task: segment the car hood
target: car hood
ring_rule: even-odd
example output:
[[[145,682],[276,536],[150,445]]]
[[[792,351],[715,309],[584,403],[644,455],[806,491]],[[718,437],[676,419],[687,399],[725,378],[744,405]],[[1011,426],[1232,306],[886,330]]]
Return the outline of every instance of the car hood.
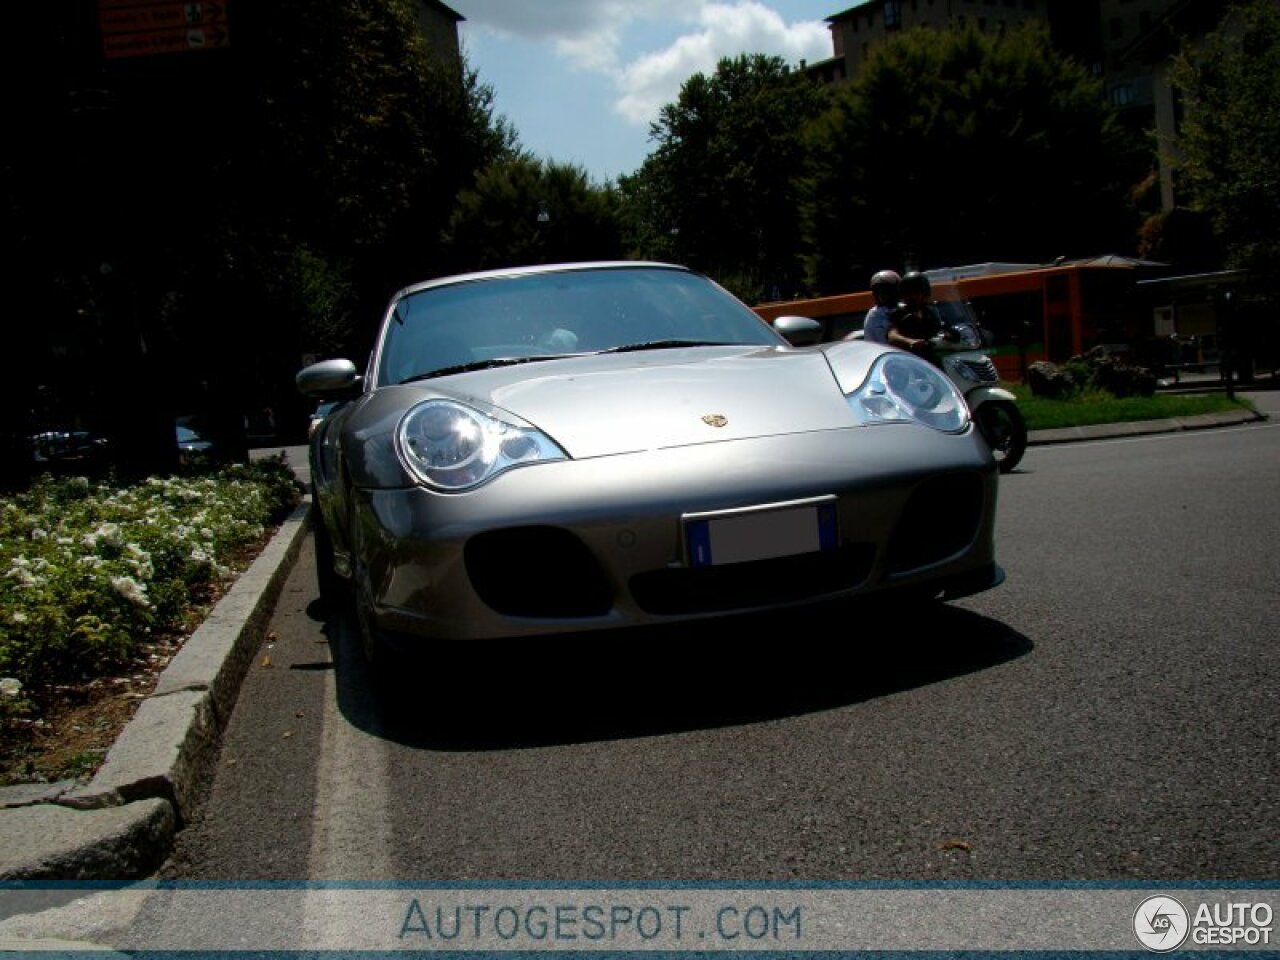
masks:
[[[845,397],[863,383],[875,359],[888,348],[845,340],[815,348],[707,347],[571,357],[469,372],[372,390],[356,402],[339,408],[320,425],[316,438],[319,461],[332,471],[340,442],[355,484],[386,488],[413,483],[394,450],[394,433],[405,412],[415,404],[431,398],[449,398],[517,418],[542,430],[573,458],[578,459],[754,437],[845,428],[856,424]]]
[[[853,421],[838,380],[825,351],[734,347],[677,349],[579,357],[476,372],[423,383],[424,392],[492,406],[512,413],[544,431],[574,459],[789,433],[850,427]]]

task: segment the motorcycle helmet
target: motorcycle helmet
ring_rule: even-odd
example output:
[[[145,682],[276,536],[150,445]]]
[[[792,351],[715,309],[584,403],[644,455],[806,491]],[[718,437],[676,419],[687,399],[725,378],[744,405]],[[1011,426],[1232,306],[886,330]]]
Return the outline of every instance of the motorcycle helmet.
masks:
[[[901,278],[900,293],[904,298],[913,295],[919,295],[927,299],[931,294],[931,283],[926,275],[917,271],[910,271]]]
[[[892,270],[881,270],[872,276],[870,286],[871,291],[878,302],[896,302],[898,289],[902,279],[898,273]]]

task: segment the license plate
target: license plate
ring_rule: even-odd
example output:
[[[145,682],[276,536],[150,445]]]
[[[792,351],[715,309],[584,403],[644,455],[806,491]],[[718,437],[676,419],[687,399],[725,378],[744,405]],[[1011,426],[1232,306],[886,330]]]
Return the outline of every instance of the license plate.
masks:
[[[685,533],[690,567],[706,567],[784,557],[835,549],[838,543],[837,509],[832,497],[828,500],[781,507],[766,507],[712,514],[685,515]]]

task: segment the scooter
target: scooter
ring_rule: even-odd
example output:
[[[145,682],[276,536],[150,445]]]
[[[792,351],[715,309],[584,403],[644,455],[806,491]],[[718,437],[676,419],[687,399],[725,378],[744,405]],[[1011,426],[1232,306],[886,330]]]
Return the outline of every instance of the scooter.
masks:
[[[941,320],[941,332],[929,340],[938,364],[964,396],[977,427],[990,447],[1001,473],[1008,473],[1015,469],[1025,453],[1027,442],[1027,427],[1014,395],[1000,386],[996,367],[984,350],[985,345],[982,331],[965,301],[935,301],[933,305]]]

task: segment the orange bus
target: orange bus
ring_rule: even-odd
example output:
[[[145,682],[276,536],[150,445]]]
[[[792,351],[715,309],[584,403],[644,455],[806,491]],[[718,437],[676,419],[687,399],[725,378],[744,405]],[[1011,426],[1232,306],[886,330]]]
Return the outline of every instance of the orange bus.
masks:
[[[1044,267],[1005,264],[927,271],[937,301],[968,300],[991,339],[988,351],[1005,381],[1022,381],[1030,364],[1044,359],[1058,364],[1099,345],[1111,352],[1131,356],[1134,345],[1149,336],[1150,312],[1142,308],[1136,286],[1139,275],[1135,262],[1117,257]],[[825,340],[838,340],[859,329],[873,302],[869,290],[835,296],[761,304],[753,309],[768,322],[782,315],[808,316],[823,323]]]

